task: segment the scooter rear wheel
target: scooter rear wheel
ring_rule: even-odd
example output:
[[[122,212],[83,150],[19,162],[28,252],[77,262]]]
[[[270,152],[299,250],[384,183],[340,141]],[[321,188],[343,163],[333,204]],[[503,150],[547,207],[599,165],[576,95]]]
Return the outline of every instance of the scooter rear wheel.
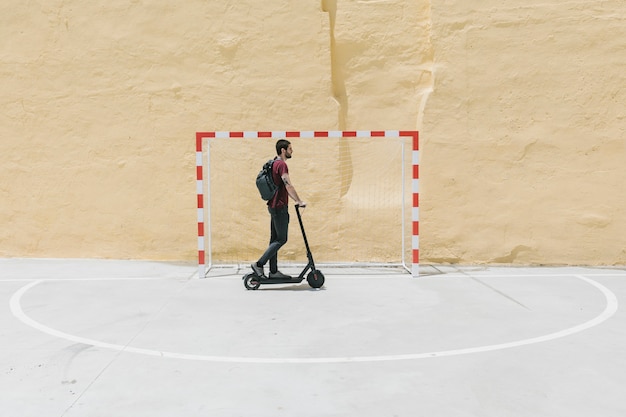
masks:
[[[260,286],[260,281],[258,277],[253,273],[252,273],[245,275],[243,279],[244,281],[244,285],[247,290],[257,290]]]
[[[325,279],[323,274],[321,271],[317,270],[313,270],[308,274],[307,279],[308,284],[313,288],[321,288],[324,284]]]

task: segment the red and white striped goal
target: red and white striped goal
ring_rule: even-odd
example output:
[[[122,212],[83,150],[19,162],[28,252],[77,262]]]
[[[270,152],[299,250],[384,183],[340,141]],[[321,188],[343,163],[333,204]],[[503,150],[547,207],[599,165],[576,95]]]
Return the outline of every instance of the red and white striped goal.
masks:
[[[411,189],[412,200],[411,223],[411,257],[410,262],[403,261],[403,266],[415,276],[419,276],[419,136],[418,131],[410,130],[356,130],[354,131],[205,131],[196,133],[197,223],[198,237],[198,269],[199,277],[203,278],[212,265],[211,254],[207,253],[206,240],[207,228],[205,187],[208,180],[205,165],[206,141],[213,139],[243,139],[318,138],[399,138],[410,139],[412,144],[411,161],[412,168]]]

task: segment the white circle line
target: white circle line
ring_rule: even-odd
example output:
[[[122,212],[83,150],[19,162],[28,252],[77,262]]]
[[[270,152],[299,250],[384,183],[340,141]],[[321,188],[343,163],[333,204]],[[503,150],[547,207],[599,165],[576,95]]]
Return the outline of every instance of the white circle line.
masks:
[[[606,305],[603,311],[596,317],[581,324],[546,335],[511,342],[468,348],[421,353],[371,356],[337,357],[298,358],[234,357],[190,354],[162,351],[151,349],[138,348],[126,345],[114,344],[69,334],[44,325],[29,317],[23,310],[21,304],[21,299],[26,292],[43,281],[39,280],[29,283],[14,293],[10,300],[10,309],[13,315],[25,324],[49,335],[77,343],[124,352],[175,359],[232,363],[281,364],[343,363],[374,362],[410,360],[461,355],[500,350],[549,341],[568,336],[588,329],[598,325],[613,316],[618,310],[618,301],[616,296],[612,291],[595,281],[580,275],[571,275],[597,288],[605,297]]]

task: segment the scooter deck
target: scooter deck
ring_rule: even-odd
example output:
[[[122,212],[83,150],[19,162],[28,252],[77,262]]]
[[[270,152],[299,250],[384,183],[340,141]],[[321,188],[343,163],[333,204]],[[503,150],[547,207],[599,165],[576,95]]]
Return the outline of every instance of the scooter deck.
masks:
[[[259,278],[259,282],[262,284],[279,284],[300,283],[302,282],[304,278],[297,277],[293,277],[290,279],[271,278],[267,277],[256,277]]]

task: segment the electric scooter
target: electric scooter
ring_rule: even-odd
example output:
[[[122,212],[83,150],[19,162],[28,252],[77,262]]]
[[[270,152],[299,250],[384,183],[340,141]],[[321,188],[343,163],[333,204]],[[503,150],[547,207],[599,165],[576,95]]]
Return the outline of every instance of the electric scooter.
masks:
[[[317,289],[323,286],[325,279],[321,271],[316,269],[313,258],[305,232],[300,211],[300,206],[296,205],[295,207],[299,223],[307,252],[308,263],[299,275],[298,277],[293,277],[290,279],[283,279],[271,278],[263,276],[259,276],[253,272],[246,274],[243,278],[245,288],[249,290],[256,290],[263,284],[296,284],[302,282],[306,276],[308,284],[313,288]]]

